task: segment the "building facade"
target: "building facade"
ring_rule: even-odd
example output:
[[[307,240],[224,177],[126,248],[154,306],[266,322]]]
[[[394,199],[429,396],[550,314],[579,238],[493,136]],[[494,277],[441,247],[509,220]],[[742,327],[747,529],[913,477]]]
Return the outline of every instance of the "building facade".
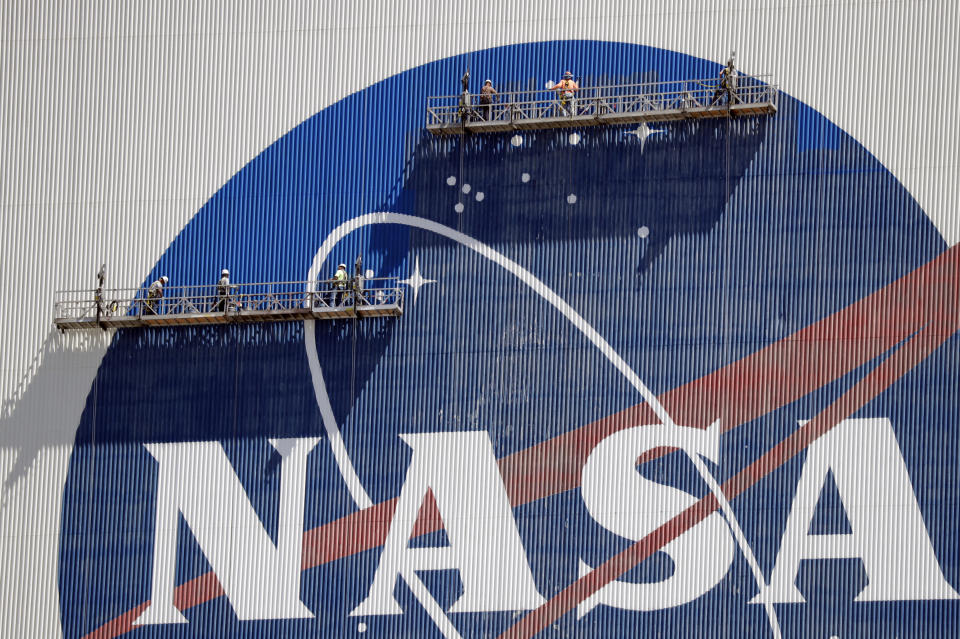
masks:
[[[201,6],[12,4],[3,12],[3,290],[0,543],[3,636],[423,636],[953,637],[960,627],[960,430],[960,252],[957,98],[947,65],[956,57],[957,8],[948,3],[592,3],[452,5],[404,2],[306,5],[205,4]],[[352,275],[358,257],[365,282],[391,277],[403,293],[403,316],[57,331],[55,291],[97,288],[97,270],[106,263],[106,301],[167,276],[169,300],[181,286],[213,287],[226,267],[234,284],[300,282],[314,294],[343,262]],[[721,95],[712,117],[599,124],[588,96],[647,96],[676,85],[712,99],[722,67],[733,54],[741,79],[776,87],[775,113],[738,116]],[[578,118],[558,125],[438,136],[427,129],[429,97],[458,95],[464,73],[472,99],[492,79],[502,115],[522,92],[558,104],[545,121],[569,108],[552,88],[568,70],[579,84]]]

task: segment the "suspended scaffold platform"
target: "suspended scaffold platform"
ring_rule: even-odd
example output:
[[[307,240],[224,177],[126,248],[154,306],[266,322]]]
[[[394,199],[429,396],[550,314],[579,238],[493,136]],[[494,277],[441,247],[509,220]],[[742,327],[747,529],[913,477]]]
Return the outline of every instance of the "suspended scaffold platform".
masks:
[[[291,321],[312,319],[317,320],[403,316],[404,293],[396,278],[349,279],[342,290],[335,281],[303,282],[276,282],[230,285],[226,295],[219,294],[216,286],[201,286],[165,287],[161,299],[150,299],[148,289],[116,289],[99,291],[81,290],[56,291],[54,324],[61,330],[123,328]]]
[[[729,91],[720,88],[718,79],[692,80],[579,88],[572,96],[550,89],[500,93],[491,105],[479,104],[479,96],[429,96],[426,112],[426,129],[435,135],[462,135],[467,132],[474,133],[578,127],[773,114],[777,111],[778,87],[770,82],[771,76],[750,76],[737,74]]]

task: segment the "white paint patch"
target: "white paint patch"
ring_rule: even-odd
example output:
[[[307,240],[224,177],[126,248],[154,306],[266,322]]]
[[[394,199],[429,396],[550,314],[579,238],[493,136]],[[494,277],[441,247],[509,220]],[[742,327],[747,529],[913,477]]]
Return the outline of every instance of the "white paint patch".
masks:
[[[481,202],[479,201],[483,201],[485,197],[485,193],[481,191],[478,191],[475,196],[476,201]]]
[[[462,193],[466,194],[470,193],[471,189],[472,188],[470,184],[465,184],[461,187]]]
[[[568,204],[575,204],[577,200],[577,196],[576,195],[571,193],[566,197]]]
[[[461,213],[463,212],[465,207],[463,203],[457,202],[459,203],[455,204],[454,208],[457,213]]]
[[[367,269],[364,274],[365,278],[369,279],[374,277],[374,271],[370,269]]]
[[[446,183],[450,186],[454,186],[455,185],[457,181],[456,177],[451,175],[446,179]]]
[[[577,133],[571,133],[568,137],[569,144],[573,145],[577,145],[581,140],[581,136]]]
[[[522,145],[524,140],[523,141],[523,137],[518,134],[515,134],[511,139],[511,144],[516,147],[518,147]]]
[[[360,622],[357,627],[357,631],[360,633],[365,633],[367,630],[367,626],[364,622]]]
[[[649,236],[650,232],[649,228],[646,226],[642,226],[638,229],[637,233],[640,238],[646,238]]]
[[[521,182],[526,183],[530,181],[531,177],[529,173],[524,172],[521,176]]]

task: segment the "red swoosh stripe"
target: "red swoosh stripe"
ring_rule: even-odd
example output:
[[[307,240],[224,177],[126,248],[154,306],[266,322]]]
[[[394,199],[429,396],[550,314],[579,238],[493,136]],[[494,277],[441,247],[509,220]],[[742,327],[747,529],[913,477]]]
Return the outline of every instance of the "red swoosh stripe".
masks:
[[[875,359],[935,320],[943,306],[956,305],[960,246],[955,246],[926,264],[859,301],[747,357],[662,395],[660,400],[677,423],[704,429],[719,416],[723,433],[787,405]],[[654,414],[646,404],[640,404],[501,459],[499,465],[510,500],[515,507],[578,487],[581,469],[588,455],[601,440],[623,428],[657,422]],[[383,544],[396,502],[394,498],[304,533],[302,566],[304,570],[377,547]],[[174,594],[181,611],[223,594],[212,571],[178,587]],[[103,624],[83,639],[111,639],[134,629],[130,624],[137,617],[128,612]],[[442,524],[436,509],[422,508],[416,534],[438,530]],[[955,326],[941,329],[951,335]]]
[[[808,423],[722,485],[722,493],[731,501],[798,454],[814,441],[876,397],[945,342],[951,335],[927,327],[917,335],[840,398]],[[526,616],[502,634],[499,639],[532,638],[608,583],[616,579],[703,520],[719,508],[716,498],[711,494],[694,504],[624,551],[608,560],[593,571],[570,585],[541,607]],[[950,315],[955,327],[958,316],[955,312]]]

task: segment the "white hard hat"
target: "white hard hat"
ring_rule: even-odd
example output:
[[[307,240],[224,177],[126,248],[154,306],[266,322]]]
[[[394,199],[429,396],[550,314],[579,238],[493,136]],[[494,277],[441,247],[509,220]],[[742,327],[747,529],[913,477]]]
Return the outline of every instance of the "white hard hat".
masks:
[[[161,276],[160,281],[165,284],[166,283],[170,280],[169,279],[166,275],[162,275],[164,276]]]
[[[221,275],[224,276],[229,276],[229,272],[228,269],[224,268],[221,272]]]
[[[492,84],[492,80],[488,79],[486,79],[484,84]]]
[[[338,268],[346,268],[346,265],[344,263],[340,263],[338,266]]]

